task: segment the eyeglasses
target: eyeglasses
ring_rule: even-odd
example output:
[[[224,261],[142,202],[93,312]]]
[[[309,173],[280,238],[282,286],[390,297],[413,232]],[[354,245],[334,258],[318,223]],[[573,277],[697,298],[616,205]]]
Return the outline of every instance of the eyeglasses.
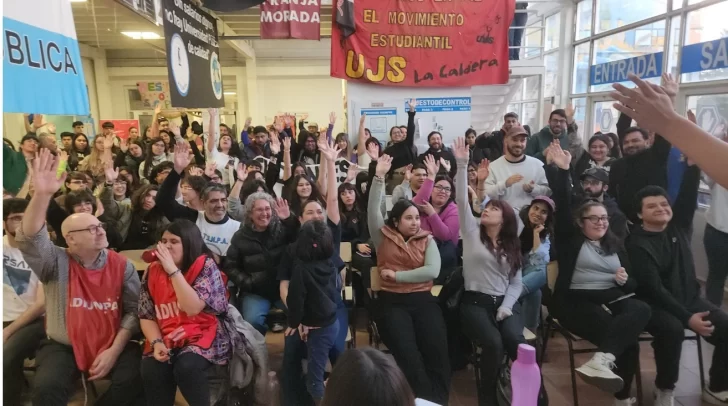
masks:
[[[586,220],[590,222],[591,224],[595,225],[601,222],[606,223],[604,224],[609,223],[609,217],[607,216],[597,216],[593,215],[595,216],[590,216],[582,217],[582,220]]]
[[[453,190],[449,187],[437,185],[433,187],[441,192],[448,193],[449,193]]]
[[[100,230],[104,230],[104,232],[107,228],[107,225],[104,223],[100,223],[98,224],[89,226],[89,227],[81,229],[73,230],[69,231],[68,234],[79,232],[87,231],[88,232],[92,235],[96,235],[100,234]]]

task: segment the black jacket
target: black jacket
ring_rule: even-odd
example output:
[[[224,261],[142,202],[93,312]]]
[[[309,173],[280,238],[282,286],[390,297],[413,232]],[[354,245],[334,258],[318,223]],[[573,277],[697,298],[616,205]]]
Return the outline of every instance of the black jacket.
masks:
[[[313,327],[327,327],[336,321],[337,303],[337,295],[341,295],[337,290],[337,272],[331,260],[324,260],[305,263],[300,261],[295,262],[292,272],[287,299],[288,315],[288,326],[295,329],[300,324]]]
[[[641,226],[636,226],[628,238],[626,245],[632,262],[640,265],[634,272],[639,285],[637,293],[645,301],[668,312],[679,319],[687,329],[687,323],[692,314],[687,308],[694,304],[700,293],[700,287],[696,277],[690,237],[693,218],[696,209],[700,172],[696,166],[691,166],[686,170],[679,193],[673,208],[673,218],[663,232],[652,232],[644,230]]]
[[[632,223],[638,223],[637,210],[634,201],[634,197],[639,190],[649,185],[654,185],[666,188],[667,184],[667,161],[671,147],[671,144],[659,135],[655,135],[655,142],[651,147],[634,155],[621,158],[613,162],[610,169],[609,192],[616,200],[621,210]],[[631,122],[630,117],[622,113],[617,124],[618,134],[621,143]]]
[[[475,139],[475,148],[473,152],[472,159],[477,165],[484,159],[488,159],[491,163],[503,155],[505,131],[501,130],[492,132],[490,136],[486,137],[483,133]]]
[[[457,171],[457,166],[455,158],[451,150],[445,146],[441,150],[437,151],[430,148],[424,153],[419,156],[417,161],[423,163],[426,156],[431,154],[438,163],[441,157],[449,162],[450,166],[450,170],[449,172],[445,170],[444,166],[440,165],[440,169],[438,174],[447,175],[453,180],[455,176]]]
[[[272,221],[268,228],[262,232],[254,231],[251,225],[246,224],[234,234],[222,269],[229,278],[242,292],[256,294],[272,301],[280,299],[277,277],[278,265],[287,247],[295,238],[296,220],[290,217],[284,221]]]
[[[395,143],[385,149],[383,153],[392,157],[392,165],[389,174],[393,173],[397,169],[404,167],[415,162],[417,156],[417,152],[414,146],[414,142],[415,124],[414,120],[415,116],[415,112],[408,112],[408,119],[406,139],[401,142]]]

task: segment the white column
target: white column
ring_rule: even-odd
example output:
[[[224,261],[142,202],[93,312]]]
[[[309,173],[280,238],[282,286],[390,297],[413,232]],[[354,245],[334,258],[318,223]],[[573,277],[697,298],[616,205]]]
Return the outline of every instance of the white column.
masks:
[[[250,116],[250,109],[249,102],[247,98],[246,87],[247,79],[244,67],[235,67],[236,90],[237,104],[236,125],[239,132],[242,131],[246,118]]]
[[[247,89],[247,107],[250,117],[252,117],[253,123],[260,123],[264,122],[264,118],[259,110],[259,100],[257,76],[257,64],[255,59],[248,59],[246,62],[245,72]]]
[[[560,107],[566,106],[569,102],[569,96],[571,92],[571,82],[573,71],[573,60],[574,56],[573,39],[573,28],[575,24],[576,5],[570,3],[561,10],[561,19],[559,51],[559,72],[557,88],[557,94],[560,98],[557,102]]]
[[[130,118],[128,117],[114,117],[111,99],[111,92],[109,84],[109,76],[108,74],[106,60],[104,51],[99,51],[93,59],[94,71],[94,75],[96,87],[99,117],[93,117],[97,121],[104,119],[115,119]]]

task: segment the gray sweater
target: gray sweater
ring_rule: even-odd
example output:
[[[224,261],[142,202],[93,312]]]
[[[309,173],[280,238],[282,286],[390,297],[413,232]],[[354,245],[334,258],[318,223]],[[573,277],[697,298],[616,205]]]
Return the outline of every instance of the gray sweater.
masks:
[[[17,232],[16,239],[19,244],[19,248],[30,267],[44,285],[44,290],[46,297],[46,334],[52,339],[63,344],[71,345],[67,332],[66,320],[67,298],[69,274],[69,259],[66,249],[55,246],[51,241],[45,225],[37,234],[30,236],[24,236],[21,225]],[[122,315],[120,327],[131,331],[132,335],[139,331],[138,308],[139,293],[141,284],[135,268],[131,261],[127,260],[124,276],[124,282],[121,307]],[[86,269],[95,270],[103,268],[106,263],[107,255],[107,250],[103,250],[96,261]]]
[[[504,257],[498,260],[495,256],[480,240],[480,233],[479,220],[475,218],[470,210],[468,199],[467,167],[468,159],[457,159],[458,170],[455,178],[456,200],[458,210],[461,236],[463,243],[463,275],[465,282],[465,290],[478,292],[495,296],[505,296],[501,306],[510,310],[521,295],[522,288],[522,273],[521,268],[513,272]]]

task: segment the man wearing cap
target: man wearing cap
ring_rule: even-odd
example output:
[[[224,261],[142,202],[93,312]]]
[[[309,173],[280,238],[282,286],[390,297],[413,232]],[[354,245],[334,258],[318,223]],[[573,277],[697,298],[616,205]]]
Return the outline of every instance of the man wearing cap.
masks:
[[[627,235],[627,218],[621,211],[615,199],[607,194],[609,179],[609,173],[602,168],[593,167],[585,170],[580,177],[582,193],[571,200],[575,206],[583,204],[585,200],[594,200],[603,204],[607,210],[609,218],[609,227],[623,242]],[[573,211],[577,207],[571,207]]]
[[[489,165],[489,172],[484,185],[478,185],[479,197],[484,197],[483,192],[492,199],[505,200],[516,210],[528,205],[535,196],[550,196],[551,193],[543,166],[543,162],[524,153],[526,146],[527,133],[522,126],[514,126],[508,132],[504,140],[505,144],[505,154]]]
[[[439,173],[434,175],[444,174],[454,178],[457,170],[456,162],[453,154],[450,149],[444,146],[441,133],[437,131],[432,131],[427,138],[429,149],[418,157],[418,162],[424,162],[426,155],[432,155],[436,162],[441,164],[440,165]],[[443,164],[442,159],[449,165],[449,169]]]

